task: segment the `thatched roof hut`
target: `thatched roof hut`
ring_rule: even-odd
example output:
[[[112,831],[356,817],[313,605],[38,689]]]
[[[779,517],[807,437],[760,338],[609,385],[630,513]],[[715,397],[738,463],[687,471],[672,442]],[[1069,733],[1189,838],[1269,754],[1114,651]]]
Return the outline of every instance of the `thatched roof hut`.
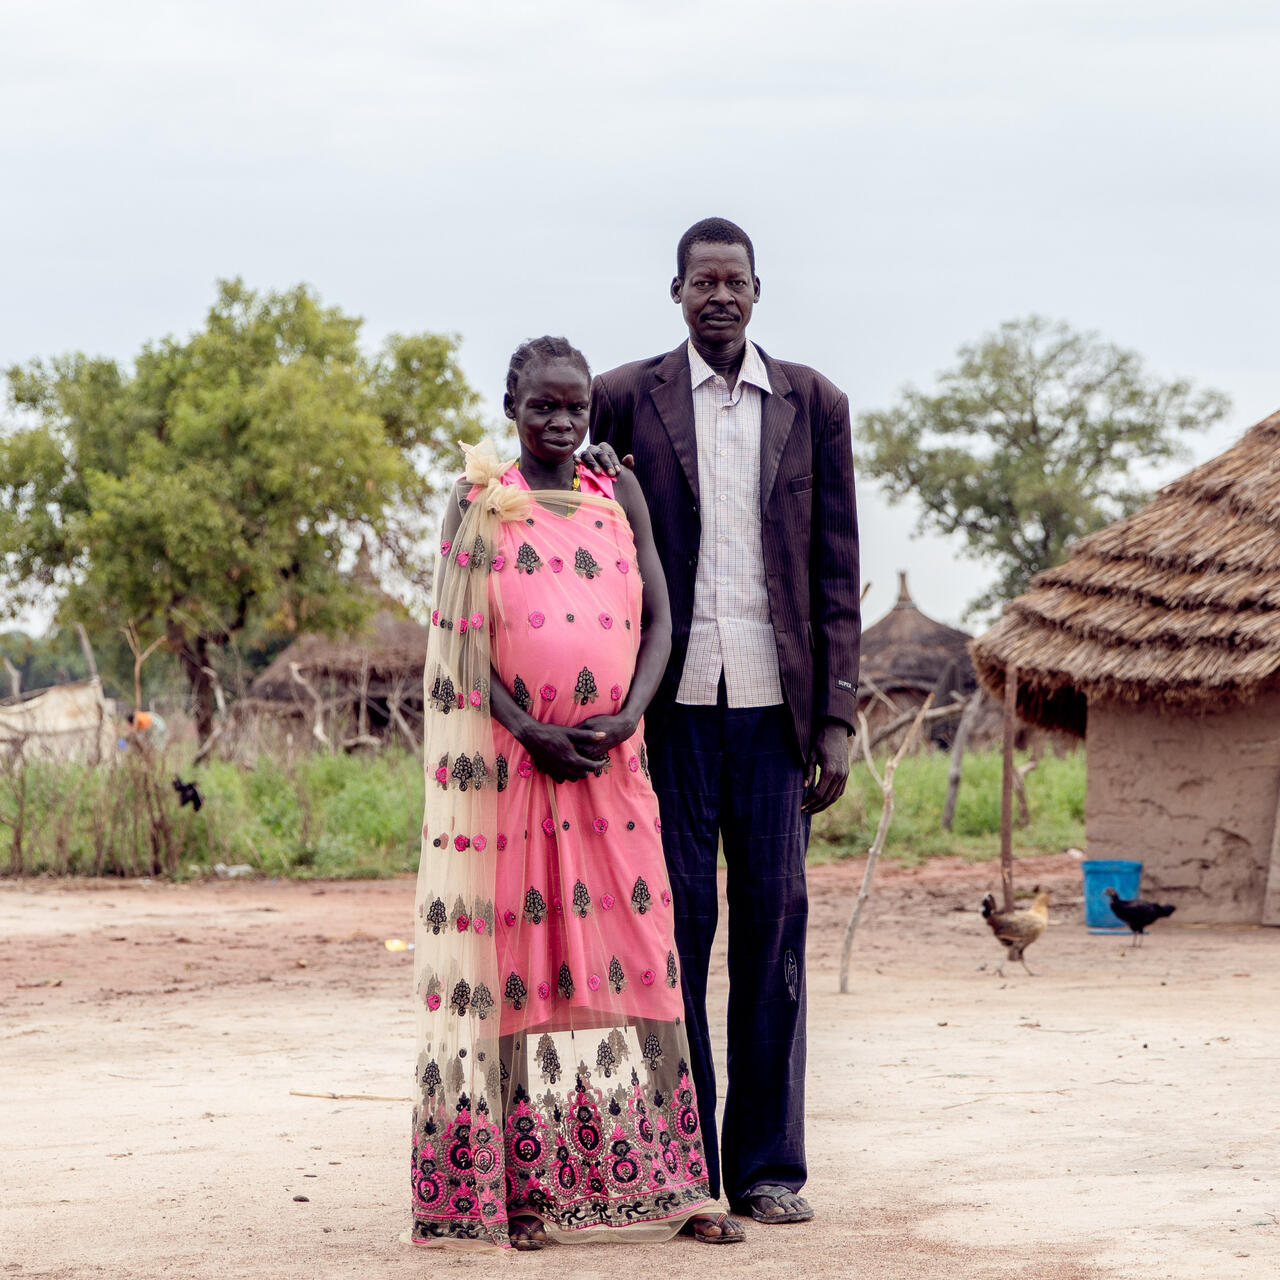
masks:
[[[325,686],[338,685],[356,690],[366,678],[371,697],[383,696],[391,685],[421,682],[429,630],[406,615],[405,611],[387,596],[383,605],[360,632],[335,638],[306,634],[285,649],[253,680],[249,694],[257,699],[294,700],[299,696],[299,686],[292,674],[294,663],[305,677]]]
[[[1147,888],[1164,893],[1202,919],[1259,919],[1269,873],[1280,923],[1280,871],[1273,866],[1273,845],[1280,851],[1276,804],[1280,786],[1280,416],[1279,412],[1254,426],[1234,447],[1164,488],[1146,508],[1077,543],[1065,564],[1037,575],[1028,591],[1010,604],[1000,622],[970,646],[979,677],[990,693],[1002,698],[1006,669],[1017,666],[1019,714],[1034,723],[1088,737],[1089,783],[1086,823],[1091,857],[1135,857],[1145,862]]]
[[[959,670],[962,683],[970,691],[976,686],[967,647],[971,637],[965,632],[930,618],[919,609],[910,595],[905,572],[899,571],[899,597],[886,615],[863,632],[861,643],[860,678],[872,680],[878,688],[887,693],[914,691],[924,696],[931,692],[953,664]]]
[[[258,721],[261,717],[296,716],[313,719],[313,734],[324,741],[324,723],[334,719],[340,731],[356,734],[346,744],[369,742],[369,734],[399,733],[410,745],[420,741],[423,705],[422,681],[429,631],[411,618],[401,603],[378,587],[366,545],[362,543],[351,578],[369,592],[379,608],[360,630],[337,638],[307,633],[284,649],[252,683],[248,695],[236,705],[241,720]]]
[[[968,650],[969,634],[930,618],[918,608],[910,593],[905,572],[899,571],[899,597],[886,615],[862,633],[860,667],[860,701],[873,733],[898,712],[918,707],[931,692],[937,705],[946,705],[954,694],[969,695],[977,686]],[[955,728],[955,720],[934,721],[929,732],[935,743],[948,743]]]

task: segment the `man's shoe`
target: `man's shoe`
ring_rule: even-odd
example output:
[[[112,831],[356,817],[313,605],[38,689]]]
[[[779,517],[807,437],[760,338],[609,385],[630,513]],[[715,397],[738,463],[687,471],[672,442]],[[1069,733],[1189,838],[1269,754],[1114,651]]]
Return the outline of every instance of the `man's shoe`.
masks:
[[[813,1208],[798,1193],[778,1184],[760,1184],[747,1193],[742,1201],[731,1205],[732,1212],[747,1214],[756,1221],[767,1224],[784,1224],[810,1221],[814,1216]]]

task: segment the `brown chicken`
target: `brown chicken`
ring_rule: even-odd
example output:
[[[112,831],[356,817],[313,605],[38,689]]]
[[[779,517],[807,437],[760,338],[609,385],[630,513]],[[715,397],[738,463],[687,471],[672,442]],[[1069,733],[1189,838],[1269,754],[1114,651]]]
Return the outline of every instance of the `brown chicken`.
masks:
[[[1030,976],[1037,976],[1026,964],[1023,954],[1026,948],[1039,938],[1048,925],[1048,905],[1050,893],[1039,891],[1030,907],[1011,911],[997,911],[994,897],[989,893],[983,900],[982,913],[995,936],[1005,947],[1008,959],[1020,961]],[[995,973],[1004,977],[1003,960]]]

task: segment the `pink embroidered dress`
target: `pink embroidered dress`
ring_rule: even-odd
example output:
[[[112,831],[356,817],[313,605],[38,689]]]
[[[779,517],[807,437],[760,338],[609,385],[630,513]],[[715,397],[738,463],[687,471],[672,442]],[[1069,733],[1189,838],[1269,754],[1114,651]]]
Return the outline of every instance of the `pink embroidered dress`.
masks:
[[[525,749],[488,714],[490,669],[531,716],[566,726],[622,707],[639,649],[642,588],[631,530],[606,478],[582,470],[580,492],[530,493],[518,469],[473,451],[462,526],[443,554],[427,667],[427,802],[417,904],[418,1102],[414,1115],[413,1240],[419,1243],[506,1243],[508,1213],[535,1212],[556,1239],[666,1238],[709,1199],[695,1098],[688,1068],[671,903],[642,731],[609,753],[595,777],[558,785],[536,768]]]

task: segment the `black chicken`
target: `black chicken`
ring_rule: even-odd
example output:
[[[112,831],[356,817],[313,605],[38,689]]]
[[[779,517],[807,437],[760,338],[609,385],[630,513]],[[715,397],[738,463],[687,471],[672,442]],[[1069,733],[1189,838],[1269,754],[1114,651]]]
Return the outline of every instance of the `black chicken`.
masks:
[[[1160,904],[1139,898],[1125,899],[1120,897],[1114,888],[1107,888],[1105,892],[1109,899],[1112,912],[1128,926],[1133,934],[1133,946],[1139,945],[1139,938],[1145,934],[1145,928],[1159,919],[1173,914],[1176,907],[1170,904]]]
[[[195,812],[199,812],[202,807],[203,800],[194,782],[185,782],[179,777],[174,777],[172,784],[174,789],[178,794],[180,807],[190,804]]]

